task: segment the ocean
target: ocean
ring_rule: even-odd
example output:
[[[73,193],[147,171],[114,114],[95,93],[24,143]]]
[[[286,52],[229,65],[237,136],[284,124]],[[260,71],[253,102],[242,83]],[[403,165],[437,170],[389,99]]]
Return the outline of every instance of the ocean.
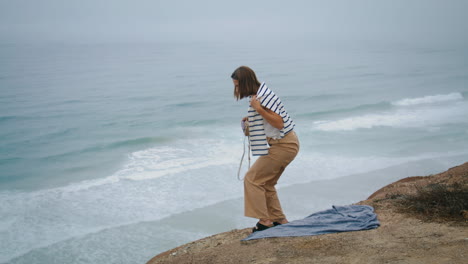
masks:
[[[238,43],[188,41],[162,41],[131,43],[0,43],[0,263],[143,263],[157,254],[190,241],[233,229],[253,226],[256,220],[243,217],[243,184],[236,176],[245,144],[240,125],[241,118],[246,115],[248,104],[246,100],[235,101],[230,74],[240,65],[250,66],[282,100],[295,122],[301,145],[300,154],[285,171],[278,185],[280,197],[289,220],[298,219],[333,205],[346,205],[366,199],[375,190],[403,177],[438,173],[468,160],[468,50],[464,47],[400,43],[330,43],[310,41]],[[247,160],[243,160],[242,175],[247,169]]]

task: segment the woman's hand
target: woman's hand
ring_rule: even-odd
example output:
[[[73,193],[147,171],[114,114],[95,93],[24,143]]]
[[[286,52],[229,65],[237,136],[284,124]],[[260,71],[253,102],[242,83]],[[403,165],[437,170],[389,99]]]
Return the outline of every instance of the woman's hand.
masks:
[[[253,95],[250,103],[253,108],[269,123],[274,127],[280,130],[284,127],[284,125],[282,117],[274,112],[262,106],[256,95]]]
[[[260,108],[263,108],[258,98],[257,99],[257,95],[253,95],[250,102],[251,106],[258,112]]]

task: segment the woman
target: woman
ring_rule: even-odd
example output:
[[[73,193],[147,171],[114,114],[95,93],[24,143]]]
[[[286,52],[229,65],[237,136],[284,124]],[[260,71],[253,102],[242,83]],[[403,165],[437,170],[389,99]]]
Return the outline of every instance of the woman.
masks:
[[[245,216],[259,219],[252,232],[261,231],[273,226],[288,223],[280,204],[275,187],[276,183],[286,167],[295,157],[299,150],[299,141],[293,129],[295,125],[280,100],[265,84],[258,81],[254,71],[248,67],[242,66],[235,70],[231,76],[234,84],[234,96],[239,100],[248,97],[250,102],[248,116],[243,118],[243,122],[248,120],[249,138],[252,154],[259,157],[246,174],[244,180]]]

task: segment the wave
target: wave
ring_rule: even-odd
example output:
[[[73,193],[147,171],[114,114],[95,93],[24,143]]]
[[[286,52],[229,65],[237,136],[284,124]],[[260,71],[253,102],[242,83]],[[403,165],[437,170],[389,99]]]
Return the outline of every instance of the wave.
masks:
[[[58,131],[51,132],[43,135],[38,136],[37,138],[29,139],[27,140],[39,140],[56,139],[70,135],[74,132],[78,130],[78,128],[74,127],[71,127],[67,128],[61,129]]]
[[[300,114],[297,116],[312,117],[317,117],[334,115],[341,114],[345,114],[350,115],[352,114],[370,112],[377,113],[390,110],[395,107],[402,107],[435,104],[454,101],[459,101],[463,100],[468,92],[462,93],[455,92],[455,93],[446,94],[438,95],[431,95],[422,97],[414,98],[407,98],[391,102],[392,101],[383,101],[375,103],[358,105],[352,107],[332,109],[325,111],[320,111],[308,113]],[[324,100],[331,99],[326,96],[322,96],[312,97],[316,100],[319,99]],[[367,119],[377,118],[370,116],[365,118]],[[333,94],[331,98],[335,97]]]
[[[5,158],[0,158],[0,165],[5,165],[15,162],[20,161],[23,159],[19,157],[7,157]],[[3,177],[1,176],[0,176],[1,179]]]
[[[460,93],[456,92],[454,93],[437,95],[433,95],[415,98],[407,98],[393,102],[392,101],[392,105],[399,106],[410,106],[426,104],[431,104],[443,102],[453,101],[464,100],[464,96]]]
[[[140,263],[151,257],[155,250],[161,252],[178,245],[220,232],[214,225],[207,225],[206,215],[216,215],[229,216],[224,222],[223,228],[239,229],[249,225],[250,220],[242,216],[242,192],[236,197],[226,197],[213,203],[206,203],[201,206],[179,214],[172,214],[167,217],[155,220],[148,219],[144,220],[136,218],[131,222],[107,227],[92,233],[84,234],[66,239],[27,251],[13,259],[11,263],[21,263],[40,258],[50,260],[47,262],[63,263],[70,259],[78,258],[83,255],[89,255],[95,252],[115,252],[110,256],[91,256],[89,262],[98,263],[118,262],[123,260],[127,263]],[[451,157],[436,163],[432,160],[411,161],[392,166],[393,161],[388,162],[386,167],[361,175],[355,175],[338,180],[338,182],[345,183],[351,181],[362,180],[366,181],[366,186],[360,189],[360,195],[353,195],[346,190],[339,200],[345,202],[355,202],[371,191],[395,180],[399,177],[415,175],[424,175],[444,170],[460,163]],[[280,187],[282,191],[293,196],[285,198],[285,204],[289,209],[287,215],[293,219],[299,219],[303,217],[305,212],[313,211],[336,200],[338,190],[329,189],[329,194],[325,195],[319,194],[308,197],[318,197],[317,202],[309,204],[305,207],[297,206],[294,201],[294,195],[301,195],[305,189],[310,192],[310,188],[299,188],[293,185],[289,189],[287,185]],[[328,181],[312,180],[313,186],[338,186]],[[188,217],[196,224],[187,230],[183,224]],[[107,242],[116,240],[125,242],[117,248],[114,244]],[[151,247],[153,252],[134,249]],[[359,166],[370,163],[366,160],[361,160]],[[330,165],[329,169],[336,169],[335,163]],[[209,223],[220,220],[215,216]],[[106,207],[101,214],[106,215],[108,209]],[[351,171],[355,169],[357,165],[351,165]],[[158,211],[156,205],[152,211]],[[132,197],[132,199],[142,199],[139,197]],[[148,237],[147,234],[158,234]],[[341,171],[346,172],[348,166]],[[132,210],[127,214],[134,214]],[[166,206],[175,206],[170,203]],[[369,162],[374,163],[375,159]]]
[[[133,152],[128,156],[128,161],[120,170],[108,177],[73,183],[67,186],[30,192],[0,192],[0,236],[5,239],[0,240],[0,262],[19,256],[38,248],[43,248],[58,242],[115,227],[145,221],[153,221],[222,201],[242,197],[242,184],[235,175],[242,150],[241,142],[205,139],[180,141],[173,145],[146,149]],[[381,168],[395,164],[406,162],[409,158],[353,157],[325,156],[317,153],[303,154],[289,167],[287,185],[308,182],[319,179],[331,179]]]
[[[347,117],[336,120],[320,120],[313,123],[314,130],[327,131],[349,131],[359,129],[369,129],[379,127],[428,127],[463,122],[467,122],[463,113],[468,112],[468,104],[464,103],[462,93],[450,93],[452,94],[428,96],[410,99],[403,99],[392,103],[390,108],[386,110],[375,111],[375,108],[368,112],[352,116],[350,111]],[[446,102],[460,102],[455,104],[442,104]],[[413,106],[410,108],[407,106]]]
[[[163,148],[159,150],[151,149],[134,152],[130,162],[134,166],[128,171],[122,171],[112,179],[108,178],[94,184],[86,186],[89,182],[76,183],[66,187],[29,192],[0,192],[0,210],[2,217],[0,221],[0,235],[4,238],[0,242],[0,263],[23,255],[33,250],[43,248],[59,242],[118,227],[142,222],[159,220],[171,216],[242,196],[242,184],[234,177],[236,164],[231,166],[219,166],[205,170],[196,170],[190,167],[202,159],[193,151],[186,149]],[[281,187],[323,179],[336,178],[361,173],[411,161],[434,157],[430,155],[406,158],[358,157],[349,158],[336,156],[324,156],[320,154],[302,155],[289,169],[287,185],[281,183]],[[155,169],[158,163],[152,160],[162,161],[172,168],[185,167],[186,171],[176,171],[177,175],[157,178],[121,177],[119,176],[131,176],[147,170]],[[213,149],[208,149],[208,155],[204,160],[208,163],[215,156],[219,156],[223,159],[232,159],[229,143],[215,146],[215,150],[221,148],[226,149],[225,153],[218,155],[211,153]],[[189,159],[183,155],[197,156],[193,159]]]
[[[359,105],[354,107],[344,108],[333,109],[326,111],[320,111],[302,114],[297,115],[299,116],[309,117],[326,116],[338,114],[344,114],[342,113],[349,114],[362,112],[381,111],[382,111],[390,109],[393,106],[388,102],[383,101],[378,103],[372,104],[367,104]]]
[[[193,101],[191,102],[186,102],[180,103],[168,104],[167,107],[180,108],[188,108],[195,107],[204,106],[208,104],[206,101]]]
[[[141,137],[143,138],[128,139],[116,141],[109,143],[105,144],[95,145],[79,149],[54,155],[45,156],[40,159],[47,160],[53,160],[60,159],[66,157],[95,152],[106,150],[112,150],[125,147],[139,146],[144,145],[149,145],[163,143],[173,140],[169,137]]]
[[[334,94],[328,94],[312,95],[308,96],[300,95],[290,95],[284,96],[285,100],[290,101],[288,100],[295,101],[300,101],[313,102],[326,100],[330,100],[346,98],[352,95],[350,94],[341,93],[338,93]]]
[[[224,199],[231,199],[242,193],[240,189],[242,185],[238,183],[234,173],[241,149],[233,148],[231,144],[215,141],[199,142],[183,142],[183,147],[164,147],[147,149],[131,153],[127,163],[123,168],[112,175],[104,178],[73,183],[67,186],[28,192],[0,192],[0,215],[0,235],[3,239],[0,243],[0,262],[19,256],[36,248],[40,248],[57,242],[114,227],[142,221],[151,221],[218,202]],[[204,168],[217,166],[213,170]],[[24,212],[28,212],[28,217],[24,217]]]
[[[314,122],[315,128],[318,130],[330,132],[333,131],[349,131],[359,129],[368,129],[376,127],[387,126],[397,126],[400,124],[418,120],[415,115],[381,114],[370,114],[366,115],[346,118],[334,121],[318,121]]]
[[[326,111],[320,111],[308,113],[300,114],[298,116],[310,117],[325,116],[333,115],[338,114],[350,114],[366,112],[372,112],[376,113],[390,110],[395,107],[410,106],[424,105],[429,104],[433,104],[450,101],[459,101],[464,99],[468,95],[468,91],[464,93],[453,93],[442,95],[437,95],[427,96],[416,98],[407,98],[391,102],[389,101],[383,101],[376,103],[358,105],[353,107],[333,109]],[[318,96],[319,99],[323,96]]]
[[[236,164],[238,161],[238,154],[241,153],[241,145],[231,146],[218,140],[205,139],[194,142],[182,141],[179,147],[175,146],[167,146],[152,148],[134,152],[128,156],[129,162],[125,165],[123,169],[119,171],[110,178],[117,177],[121,180],[147,180],[159,178],[167,175],[171,175],[213,166],[221,166],[227,164]]]
[[[20,118],[17,116],[0,116],[0,122],[8,121],[10,120],[14,120]]]
[[[174,123],[175,124],[178,126],[185,127],[189,127],[193,128],[198,127],[212,126],[212,125],[221,123],[222,121],[218,119],[196,119],[198,120],[182,121]]]
[[[144,137],[140,138],[136,138],[134,139],[123,140],[108,144],[105,148],[113,149],[116,148],[128,146],[134,146],[147,144],[154,143],[162,143],[171,140],[170,138],[164,137]]]
[[[9,116],[0,116],[0,122],[21,121],[34,120],[41,117],[31,116],[23,116],[15,115],[11,115]]]

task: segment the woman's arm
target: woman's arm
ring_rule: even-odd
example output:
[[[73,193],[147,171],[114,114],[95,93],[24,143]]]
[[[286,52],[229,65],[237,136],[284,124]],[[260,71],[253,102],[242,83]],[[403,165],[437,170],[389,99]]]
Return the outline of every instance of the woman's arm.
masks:
[[[266,121],[274,127],[280,130],[284,127],[284,125],[283,118],[279,115],[272,111],[266,108],[265,108],[261,105],[259,100],[258,100],[256,95],[253,95],[251,101],[251,105]]]

